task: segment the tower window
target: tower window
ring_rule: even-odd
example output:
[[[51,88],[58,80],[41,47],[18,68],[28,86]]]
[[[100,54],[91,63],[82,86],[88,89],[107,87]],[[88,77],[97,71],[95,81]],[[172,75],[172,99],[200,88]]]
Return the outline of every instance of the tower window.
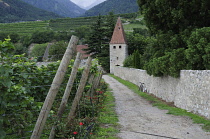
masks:
[[[117,28],[120,30],[120,27]]]
[[[117,61],[119,59],[117,56]]]
[[[121,49],[122,47],[120,44],[119,48]]]
[[[113,46],[113,49],[116,49],[116,46]]]

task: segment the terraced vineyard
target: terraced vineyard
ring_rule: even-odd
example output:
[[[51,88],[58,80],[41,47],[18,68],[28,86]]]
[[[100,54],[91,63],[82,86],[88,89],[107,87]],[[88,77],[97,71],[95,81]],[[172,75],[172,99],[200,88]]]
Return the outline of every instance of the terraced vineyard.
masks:
[[[34,21],[28,22],[10,23],[1,23],[0,26],[0,32],[14,33],[13,32],[20,34],[21,36],[24,35],[29,35],[35,31],[38,30],[46,30],[63,31],[69,31],[73,30],[77,27],[84,25],[90,26],[97,18],[98,17],[86,17],[82,18],[69,18],[55,19],[44,21]]]
[[[9,33],[13,33],[13,32],[17,33],[21,35],[24,35],[29,34],[36,30],[47,30],[49,27],[49,21],[34,21],[32,22],[28,22],[12,23],[1,23],[0,26],[0,31]]]
[[[88,17],[70,18],[66,18],[54,19],[43,21],[34,21],[28,22],[10,23],[0,23],[0,32],[13,33],[17,33],[21,36],[26,36],[30,35],[35,31],[39,30],[40,31],[46,30],[61,31],[67,31],[69,32],[74,31],[75,28],[85,25],[87,26],[91,26],[97,19],[99,17],[95,16],[93,17]],[[126,31],[132,31],[132,28],[144,28],[144,26],[136,24],[125,24],[124,26]],[[121,16],[121,17],[125,16],[124,20],[127,20],[127,14],[123,14],[125,15],[115,15],[116,17]],[[102,19],[106,17],[104,16],[102,16]]]
[[[91,25],[96,21],[97,17],[82,17],[78,18],[69,18],[59,19],[51,20],[49,21],[49,25],[50,29],[54,30],[55,31],[69,31],[74,30],[74,29],[83,25],[91,26],[89,25]]]

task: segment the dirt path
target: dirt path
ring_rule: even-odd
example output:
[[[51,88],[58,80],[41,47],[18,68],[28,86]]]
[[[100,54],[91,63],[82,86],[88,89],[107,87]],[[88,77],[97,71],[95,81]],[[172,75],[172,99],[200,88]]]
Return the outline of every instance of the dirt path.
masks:
[[[119,123],[121,126],[120,132],[118,136],[123,139],[162,139],[166,138],[173,139],[210,139],[210,133],[204,132],[199,125],[193,124],[191,120],[187,117],[175,116],[167,114],[167,110],[161,110],[153,106],[148,102],[134,93],[129,89],[125,86],[118,82],[118,81],[107,75],[104,75],[103,78],[110,86],[113,91],[116,101],[116,111],[119,117]]]

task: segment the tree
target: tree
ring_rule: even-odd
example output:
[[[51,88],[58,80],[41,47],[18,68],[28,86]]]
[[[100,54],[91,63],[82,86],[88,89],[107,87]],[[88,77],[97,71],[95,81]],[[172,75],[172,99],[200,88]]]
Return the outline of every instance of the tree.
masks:
[[[109,53],[109,42],[111,41],[112,33],[114,29],[114,21],[115,21],[113,13],[111,13],[107,16],[106,16],[104,24],[103,23],[102,17],[99,14],[97,21],[93,25],[91,29],[91,32],[88,38],[87,39],[88,49],[86,49],[87,53],[92,54],[92,56],[98,58],[100,66],[101,65],[108,73],[109,71],[110,62]]]
[[[92,54],[93,57],[97,57],[101,52],[102,46],[104,44],[103,39],[103,31],[104,33],[102,26],[102,20],[100,15],[99,15],[97,20],[96,20],[95,24],[92,25],[90,34],[88,38],[87,39],[88,49],[86,49],[87,53]]]
[[[32,34],[31,41],[33,43],[39,43],[40,44],[52,41],[54,38],[54,32],[52,31],[36,31]]]
[[[202,44],[198,42],[194,43],[196,39],[191,39],[191,42],[188,40],[191,34],[191,32],[198,28],[206,27],[210,27],[210,17],[209,13],[210,1],[208,0],[180,0],[176,1],[162,0],[138,0],[139,5],[147,26],[152,36],[150,42],[145,49],[144,57],[145,63],[144,67],[149,74],[156,76],[170,75],[175,77],[179,76],[179,71],[182,69],[187,69],[190,67],[194,69],[202,69],[206,68],[204,64],[203,60],[208,61],[210,56],[208,56],[209,50],[205,49],[205,48],[200,51],[196,51],[199,50],[191,45],[196,44],[204,46],[208,44],[204,41]],[[207,36],[203,37],[200,33],[201,40],[200,41],[205,40]],[[198,56],[197,57],[198,53],[204,54],[206,56]],[[208,66],[208,62],[204,63]],[[185,52],[186,48],[188,50]]]
[[[133,55],[134,55],[133,58],[133,67],[136,68],[140,69],[141,67],[141,63],[140,54],[138,50],[136,50]]]
[[[198,29],[192,33],[190,37],[187,42],[188,46],[187,44],[188,49],[186,51],[186,56],[189,62],[188,65],[190,69],[196,70],[200,69],[201,70],[205,70],[210,69],[210,27],[203,27],[205,28]]]
[[[140,54],[143,54],[145,50],[146,45],[147,46],[149,39],[149,38],[144,36],[137,33],[135,34],[126,34],[127,38],[127,42],[129,47],[128,48],[129,55],[130,54],[134,53],[135,50],[138,50]]]
[[[175,1],[163,0],[139,0],[137,1],[141,10],[141,13],[144,14],[144,18],[146,22],[147,26],[151,32],[151,33],[156,34],[160,31],[164,33],[171,31],[176,34],[181,32],[185,30],[186,29],[190,28],[190,29],[203,27],[208,26],[210,26],[210,13],[209,15],[210,9],[209,10],[210,5],[210,1],[208,0],[179,0]]]

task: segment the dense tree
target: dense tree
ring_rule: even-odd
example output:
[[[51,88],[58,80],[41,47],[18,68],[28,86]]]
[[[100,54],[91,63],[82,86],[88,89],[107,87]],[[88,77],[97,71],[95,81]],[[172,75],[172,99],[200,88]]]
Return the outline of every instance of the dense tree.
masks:
[[[91,29],[91,32],[88,38],[87,39],[87,43],[89,47],[87,50],[88,53],[92,53],[92,56],[98,58],[100,66],[101,65],[108,73],[109,71],[110,62],[109,55],[109,43],[111,39],[114,28],[115,21],[113,13],[110,13],[107,17],[106,15],[105,21],[102,21],[102,19],[100,15],[98,17],[97,21],[93,25]]]
[[[36,31],[32,34],[31,41],[31,42],[36,43],[40,43],[38,44],[49,42],[53,40],[54,38],[54,32],[52,31]]]
[[[103,41],[104,37],[103,35],[104,29],[102,27],[102,23],[103,23],[100,15],[99,14],[97,21],[92,26],[90,34],[88,37],[87,42],[89,48],[87,50],[88,53],[92,54],[92,56],[96,57],[101,53],[102,45],[104,45],[104,39]]]
[[[184,31],[185,29],[192,28],[198,28],[208,26],[210,26],[210,13],[209,15],[210,9],[210,1],[208,0],[180,0],[176,1],[164,0],[138,0],[138,3],[140,7],[141,11],[144,15],[144,16],[147,26],[153,34],[158,34],[156,33],[160,31],[166,33],[171,30],[174,33],[178,33]]]
[[[135,50],[138,50],[140,54],[143,54],[145,50],[144,50],[148,43],[149,39],[150,38],[141,35],[137,33],[135,34],[126,34],[127,42],[129,47],[128,48],[129,55],[133,53],[134,53]]]
[[[162,0],[138,0],[139,5],[147,26],[152,36],[148,44],[145,48],[144,54],[144,58],[145,62],[144,69],[146,69],[149,74],[156,76],[170,75],[175,77],[179,76],[179,71],[182,69],[208,69],[208,63],[209,57],[209,52],[208,47],[203,47],[208,45],[207,41],[209,37],[207,29],[197,30],[200,33],[191,33],[196,29],[210,26],[210,0],[180,0],[176,1]],[[197,39],[195,34],[200,35]]]
[[[189,62],[188,65],[190,69],[198,70],[197,69],[203,70],[210,69],[210,27],[203,27],[205,28],[198,29],[192,33],[190,37],[187,42],[188,49],[186,51],[186,55]]]
[[[141,59],[140,58],[141,56],[138,50],[136,50],[133,55],[134,55],[133,58],[133,67],[136,68],[142,68],[141,65]]]
[[[12,43],[17,43],[18,42],[20,38],[19,34],[15,33],[10,33],[6,32],[8,33],[4,32],[0,32],[0,40],[2,40],[3,42],[4,39],[9,37],[10,38]]]

